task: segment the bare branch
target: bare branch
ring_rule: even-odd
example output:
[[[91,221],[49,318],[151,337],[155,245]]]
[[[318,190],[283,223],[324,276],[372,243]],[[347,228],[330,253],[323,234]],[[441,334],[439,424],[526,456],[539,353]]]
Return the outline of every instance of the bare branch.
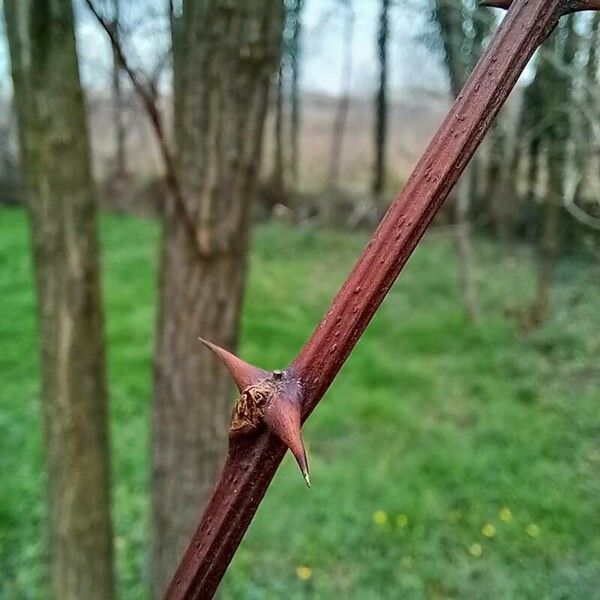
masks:
[[[165,182],[173,203],[176,213],[185,229],[196,254],[202,259],[209,253],[210,249],[201,247],[196,231],[193,216],[190,211],[178,177],[173,154],[168,141],[164,126],[161,112],[158,106],[155,89],[151,82],[144,82],[140,76],[130,65],[124,53],[122,46],[113,26],[106,18],[101,15],[91,0],[84,0],[86,5],[108,37],[121,66],[129,79],[150,120],[159,148],[165,171]]]
[[[576,177],[572,177],[567,183],[563,201],[564,207],[571,216],[581,224],[591,229],[598,231],[600,231],[600,218],[591,215],[575,203],[577,187],[581,178]],[[600,205],[600,195],[597,195],[597,200]],[[598,194],[598,190],[596,190],[596,194]]]
[[[575,12],[596,10],[600,10],[600,0],[569,0],[564,3],[562,14],[564,15]],[[479,5],[509,10],[515,3],[514,0],[482,0]]]

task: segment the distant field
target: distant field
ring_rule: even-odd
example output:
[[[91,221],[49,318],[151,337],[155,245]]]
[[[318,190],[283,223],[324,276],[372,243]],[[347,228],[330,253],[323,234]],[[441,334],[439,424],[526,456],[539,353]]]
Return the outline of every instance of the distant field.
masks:
[[[589,264],[572,260],[561,265],[554,320],[542,331],[525,337],[503,316],[506,310],[524,305],[532,290],[534,265],[525,251],[501,261],[496,246],[478,241],[479,275],[486,316],[479,328],[465,322],[458,297],[456,267],[451,239],[435,232],[424,241],[306,429],[314,485],[307,491],[293,461],[287,457],[224,582],[221,597],[234,600],[309,599],[600,599],[600,279]],[[123,600],[148,598],[149,418],[157,230],[154,223],[109,215],[102,219],[110,377],[118,594]],[[2,209],[0,219],[0,598],[8,600],[46,598],[46,589],[42,433],[33,292],[26,222],[22,211]],[[285,365],[303,343],[364,244],[365,236],[296,229],[269,223],[255,233],[243,326],[241,355],[270,369]]]
[[[389,99],[389,125],[388,168],[391,175],[389,183],[392,193],[397,191],[398,184],[394,177],[404,180],[446,113],[449,99],[442,93],[420,89],[404,90],[402,97]],[[312,191],[321,189],[327,181],[333,128],[338,102],[337,98],[307,93],[301,97],[301,114],[299,179],[303,187]],[[374,152],[373,147],[373,101],[369,98],[353,97],[350,102],[343,150],[340,162],[340,174],[346,188],[364,190],[369,189]],[[132,104],[127,111],[129,163],[130,171],[141,180],[155,176],[161,164],[147,119],[141,109]],[[111,171],[110,166],[115,157],[112,104],[106,98],[89,95],[89,108],[96,172],[101,176]],[[273,143],[274,116],[271,110],[265,126],[265,173],[270,174]],[[166,123],[170,122],[168,98],[165,100]],[[287,143],[283,151],[289,151]],[[291,159],[286,153],[286,162]]]

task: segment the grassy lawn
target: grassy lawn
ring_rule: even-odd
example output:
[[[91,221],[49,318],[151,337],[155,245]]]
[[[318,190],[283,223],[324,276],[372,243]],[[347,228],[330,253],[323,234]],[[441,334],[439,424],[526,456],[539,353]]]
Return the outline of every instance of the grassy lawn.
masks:
[[[525,336],[503,314],[525,303],[534,285],[532,260],[524,250],[502,261],[495,246],[481,241],[478,248],[485,319],[477,328],[465,322],[458,297],[456,265],[451,239],[434,232],[422,244],[305,431],[312,471],[313,488],[307,491],[293,461],[287,457],[223,584],[222,597],[245,600],[318,598],[385,599],[455,598],[460,599],[600,599],[600,277],[590,275],[591,266],[573,259],[561,265],[554,318],[542,331]],[[149,416],[158,227],[148,222],[111,215],[102,219],[110,378],[117,566],[120,599],[148,598]],[[26,221],[21,211],[2,209],[0,215],[0,598],[11,599],[46,598],[44,476],[35,309]],[[309,334],[366,241],[364,236],[310,231],[269,224],[255,234],[242,335],[242,356],[269,369],[287,364]]]

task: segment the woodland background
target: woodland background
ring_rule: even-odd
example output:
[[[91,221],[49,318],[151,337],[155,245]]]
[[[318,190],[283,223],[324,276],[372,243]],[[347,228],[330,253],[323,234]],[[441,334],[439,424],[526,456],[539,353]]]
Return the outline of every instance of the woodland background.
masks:
[[[0,598],[158,598],[224,456],[226,425],[235,395],[228,378],[196,341],[200,334],[267,368],[282,368],[305,341],[447,111],[503,14],[464,0],[287,0],[281,10],[271,0],[189,0],[185,2],[94,1],[101,24],[83,0],[4,1],[0,78]],[[600,598],[600,360],[600,17],[585,13],[565,19],[532,62],[468,169],[304,433],[310,455],[313,489],[305,490],[292,459],[286,458],[222,585],[221,598],[278,598]],[[74,323],[77,334],[66,334],[62,318]],[[200,247],[186,236],[190,224]]]

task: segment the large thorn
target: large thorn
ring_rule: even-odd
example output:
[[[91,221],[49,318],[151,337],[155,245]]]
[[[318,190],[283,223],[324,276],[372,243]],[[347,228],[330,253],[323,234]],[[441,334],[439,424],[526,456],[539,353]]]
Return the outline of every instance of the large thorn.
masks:
[[[254,427],[256,422],[251,413],[262,419],[269,429],[273,433],[287,446],[294,456],[299,466],[307,486],[310,487],[308,463],[301,433],[301,418],[299,390],[297,380],[290,378],[281,371],[268,372],[246,362],[224,349],[200,337],[202,343],[218,356],[230,372],[242,396],[234,412],[233,423],[240,423],[244,426]],[[231,425],[237,429],[240,426]]]
[[[248,387],[268,378],[269,374],[265,371],[253,365],[247,363],[228,351],[202,338],[199,338],[204,345],[217,355],[227,368],[231,374],[240,392],[244,391]]]
[[[273,433],[287,446],[294,456],[299,466],[307,486],[310,487],[308,463],[301,433],[301,405],[297,380],[280,371],[269,372],[247,363],[228,351],[202,338],[198,338],[204,345],[217,355],[230,372],[242,396],[234,412],[233,423],[255,426],[255,418],[250,418],[253,412],[262,419],[269,429]],[[248,395],[253,402],[248,403]]]
[[[307,486],[310,487],[310,481],[308,463],[301,432],[301,422],[300,405],[293,396],[290,398],[286,395],[277,393],[270,404],[265,408],[264,415],[264,420],[269,428],[290,450],[294,456],[302,473]]]

